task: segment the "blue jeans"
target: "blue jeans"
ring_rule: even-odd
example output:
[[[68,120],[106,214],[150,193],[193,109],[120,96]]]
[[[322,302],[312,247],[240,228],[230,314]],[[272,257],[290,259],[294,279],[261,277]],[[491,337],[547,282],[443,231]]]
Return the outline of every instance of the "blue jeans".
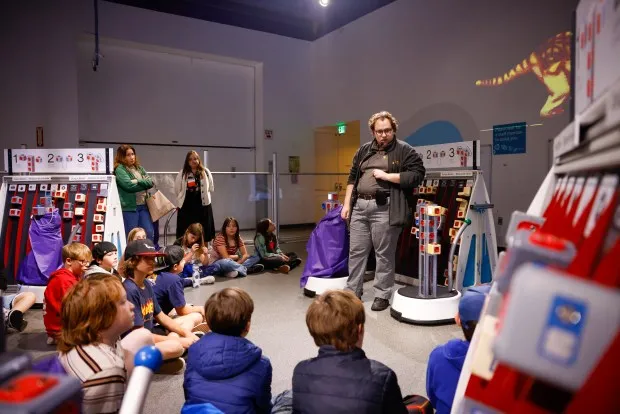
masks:
[[[219,259],[210,266],[217,266],[213,272],[215,274],[220,275],[224,275],[229,272],[236,271],[243,276],[247,276],[247,268],[243,265],[236,262],[231,259]]]
[[[123,211],[123,219],[125,228],[126,238],[131,230],[137,227],[141,227],[145,230],[147,239],[153,241],[154,235],[154,229],[152,221],[150,214],[146,205],[138,205],[136,212],[129,212]]]
[[[260,257],[256,252],[255,254],[246,259],[246,261],[242,264],[247,268],[249,268],[253,266],[258,263],[259,263],[260,259]]]

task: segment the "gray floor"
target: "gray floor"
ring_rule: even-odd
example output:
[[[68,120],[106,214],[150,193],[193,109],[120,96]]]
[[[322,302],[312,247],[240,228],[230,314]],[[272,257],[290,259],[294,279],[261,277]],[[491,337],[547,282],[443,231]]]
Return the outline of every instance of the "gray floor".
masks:
[[[299,287],[301,268],[297,268],[288,275],[266,273],[235,280],[218,279],[214,286],[202,286],[194,291],[190,288],[185,291],[187,300],[194,304],[203,304],[211,293],[226,286],[238,286],[248,291],[256,304],[249,339],[258,345],[271,360],[273,367],[272,392],[276,394],[291,387],[292,371],[297,362],[316,355],[317,350],[305,325],[305,312],[310,302],[310,298],[304,297]],[[389,315],[389,310],[378,313],[369,310],[373,299],[371,280],[365,284],[364,302],[367,312],[366,333],[363,347],[369,357],[383,362],[396,372],[403,395],[413,393],[425,395],[425,371],[429,353],[437,345],[462,335],[459,328],[454,325],[434,327],[415,326],[399,323]],[[150,389],[144,412],[178,413],[184,401],[182,385],[183,375],[171,376],[156,375]],[[24,333],[8,335],[8,350],[18,349],[30,352],[36,357],[54,351],[46,345],[41,310],[32,310],[27,314],[28,326]],[[305,243],[293,243],[283,246],[285,251],[295,251],[305,257]]]

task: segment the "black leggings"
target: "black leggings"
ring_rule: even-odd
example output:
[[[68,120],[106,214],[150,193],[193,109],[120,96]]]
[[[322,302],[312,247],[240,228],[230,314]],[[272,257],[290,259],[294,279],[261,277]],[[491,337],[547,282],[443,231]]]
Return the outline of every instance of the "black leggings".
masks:
[[[289,265],[291,270],[298,266],[301,262],[298,257],[296,253],[292,252],[284,254],[289,257],[288,261],[283,260],[280,255],[276,256],[264,258],[261,258],[259,263],[264,265],[266,269],[275,269],[280,267],[284,265]]]

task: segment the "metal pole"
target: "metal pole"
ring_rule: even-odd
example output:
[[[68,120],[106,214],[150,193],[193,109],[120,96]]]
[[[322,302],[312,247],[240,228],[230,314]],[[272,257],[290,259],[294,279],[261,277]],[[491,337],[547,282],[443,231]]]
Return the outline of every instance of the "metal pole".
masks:
[[[428,204],[425,204],[423,209],[424,213],[420,216],[423,221],[424,234],[423,241],[424,239],[423,254],[423,279],[424,283],[423,288],[423,296],[428,298],[429,294],[429,258],[427,253],[428,243],[429,242],[428,233],[430,231],[430,227],[428,224],[428,216],[427,214]]]
[[[438,256],[435,254],[433,254],[432,259],[432,274],[430,282],[431,282],[431,293],[433,298],[437,298],[437,264]],[[433,230],[433,243],[439,243],[438,237],[439,217],[441,216],[432,216],[433,224],[432,226]]]
[[[208,167],[208,150],[204,150],[203,153],[203,164],[207,169]]]
[[[279,237],[279,215],[278,211],[279,201],[279,192],[277,158],[277,154],[275,151],[272,155],[272,209],[273,219],[276,224],[276,237],[280,238]]]

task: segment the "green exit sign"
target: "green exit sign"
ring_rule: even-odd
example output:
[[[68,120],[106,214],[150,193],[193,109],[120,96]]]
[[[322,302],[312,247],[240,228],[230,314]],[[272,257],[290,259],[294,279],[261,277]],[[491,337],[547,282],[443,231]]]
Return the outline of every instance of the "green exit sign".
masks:
[[[341,135],[346,133],[346,124],[340,124],[342,125],[338,125],[338,134]]]

